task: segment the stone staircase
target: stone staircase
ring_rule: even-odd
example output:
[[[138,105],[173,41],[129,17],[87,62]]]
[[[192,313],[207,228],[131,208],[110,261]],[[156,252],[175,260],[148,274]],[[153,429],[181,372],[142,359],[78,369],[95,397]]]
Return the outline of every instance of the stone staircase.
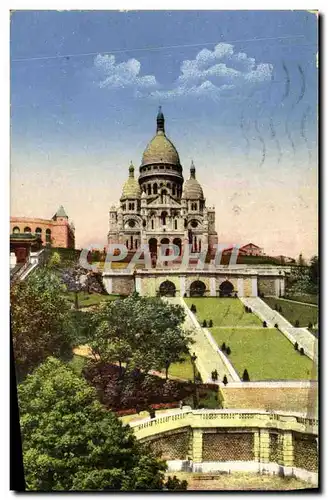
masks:
[[[176,304],[182,306],[186,312],[186,316],[184,324],[184,328],[192,333],[192,338],[194,342],[190,348],[190,353],[194,352],[197,357],[196,362],[196,366],[204,383],[213,383],[211,376],[211,372],[216,369],[218,373],[218,383],[221,383],[225,374],[229,382],[236,380],[231,374],[227,366],[218,352],[214,349],[209,340],[204,329],[201,328],[197,320],[188,307],[182,298],[175,297],[171,298],[165,297],[167,301],[172,304]]]
[[[293,344],[298,343],[300,349],[302,346],[305,354],[317,364],[318,360],[318,340],[305,328],[297,328],[292,325],[280,314],[276,311],[272,309],[262,300],[258,297],[240,297],[240,299],[244,305],[250,307],[255,314],[263,321],[266,321],[268,327],[273,329],[275,324],[278,324],[279,329]]]

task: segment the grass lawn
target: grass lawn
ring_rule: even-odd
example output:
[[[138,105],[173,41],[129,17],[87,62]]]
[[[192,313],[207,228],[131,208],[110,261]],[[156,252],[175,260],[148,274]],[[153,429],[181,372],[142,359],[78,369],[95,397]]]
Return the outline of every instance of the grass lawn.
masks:
[[[110,301],[115,300],[120,297],[118,296],[120,295],[113,295],[115,294],[110,295],[100,294],[95,293],[89,294],[86,292],[78,292],[78,301],[79,307],[85,307],[97,305],[102,302],[105,301]],[[69,301],[74,304],[75,302],[75,292],[67,292],[67,296]]]
[[[318,376],[312,374],[313,363],[308,357],[300,355],[299,351],[295,351],[293,346],[282,333],[275,329],[264,328],[260,329],[235,329],[229,328],[223,329],[214,327],[210,330],[219,347],[225,342],[226,346],[231,348],[231,353],[229,359],[241,378],[245,368],[247,369],[251,381],[268,380],[286,380],[309,379],[316,379]]]
[[[237,298],[227,298],[208,297],[204,298],[184,298],[189,309],[193,303],[197,309],[196,314],[197,318],[201,325],[205,318],[207,322],[212,319],[214,327],[221,326],[262,326],[262,323],[258,317],[254,314],[245,312],[243,303]]]
[[[193,370],[191,361],[189,356],[186,356],[184,361],[181,363],[174,363],[170,366],[169,371],[169,375],[181,378],[182,379],[189,380],[193,380]]]
[[[275,309],[275,305],[282,308],[282,312],[279,312],[293,325],[295,325],[295,321],[298,320],[301,327],[308,327],[310,321],[314,326],[318,321],[318,308],[316,307],[304,304],[294,303],[277,298],[273,297],[262,298],[272,309]]]
[[[288,296],[286,293],[286,299],[302,302],[312,304],[318,305],[319,300],[319,296],[318,295],[310,294],[294,295]]]

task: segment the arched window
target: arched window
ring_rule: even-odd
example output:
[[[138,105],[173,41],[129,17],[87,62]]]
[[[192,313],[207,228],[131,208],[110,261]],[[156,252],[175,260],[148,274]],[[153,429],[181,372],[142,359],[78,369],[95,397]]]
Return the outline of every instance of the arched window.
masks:
[[[171,184],[169,183],[167,183],[167,188],[170,189],[171,189]]]
[[[148,195],[151,195],[151,186],[149,183],[147,187],[148,189]]]
[[[152,218],[151,223],[151,228],[154,229],[154,221]]]
[[[161,213],[161,215],[162,225],[165,226],[166,224],[167,211],[166,213],[165,211]]]
[[[175,218],[174,223],[174,227],[176,231],[177,229],[177,221]]]
[[[35,231],[35,233],[41,235],[42,233],[42,229],[38,227],[37,227]]]
[[[130,242],[130,248],[133,249],[133,237],[131,234],[130,240],[131,244]]]
[[[135,243],[135,249],[139,248],[138,247],[138,241],[136,238]]]
[[[19,234],[20,232],[20,228],[16,226],[16,227],[13,228],[13,233],[15,234]]]
[[[24,229],[24,233],[31,233],[31,228],[29,227],[25,227]]]
[[[153,186],[153,194],[155,194],[155,196],[158,192],[157,184],[156,182]]]
[[[46,242],[49,243],[51,242],[51,231],[50,229],[46,229]]]
[[[174,197],[176,193],[176,189],[174,184],[172,187],[172,194]]]

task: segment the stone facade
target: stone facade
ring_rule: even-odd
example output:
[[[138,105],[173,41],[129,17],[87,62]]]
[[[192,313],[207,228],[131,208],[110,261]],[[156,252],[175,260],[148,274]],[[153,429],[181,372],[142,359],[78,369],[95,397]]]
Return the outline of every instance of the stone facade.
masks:
[[[73,224],[69,222],[69,219],[62,206],[51,219],[32,218],[24,217],[10,217],[10,228],[11,234],[35,234],[40,236],[44,246],[48,244],[54,247],[67,248],[75,248],[75,229]]]
[[[196,169],[192,162],[190,170],[190,178],[184,182],[183,171],[178,152],[165,133],[163,112],[159,111],[157,118],[157,127],[156,134],[149,144],[144,152],[139,170],[139,180],[134,179],[134,168],[132,163],[129,168],[129,178],[124,184],[119,207],[111,207],[109,214],[109,221],[108,244],[118,243],[126,245],[130,252],[135,252],[141,245],[148,244],[153,258],[158,254],[160,244],[174,244],[178,246],[181,254],[183,245],[190,244],[193,252],[197,253],[208,246],[210,253],[217,242],[217,234],[215,228],[215,212],[214,208],[207,207],[202,188],[196,178]]]

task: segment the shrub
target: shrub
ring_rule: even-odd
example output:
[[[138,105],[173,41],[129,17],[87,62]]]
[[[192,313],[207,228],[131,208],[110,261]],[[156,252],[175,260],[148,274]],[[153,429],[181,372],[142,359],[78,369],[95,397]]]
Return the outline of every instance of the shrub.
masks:
[[[226,354],[229,355],[231,354],[231,350],[229,346],[226,348]]]
[[[309,321],[308,328],[308,329],[312,329],[313,328],[313,324],[310,322]]]
[[[211,318],[209,321],[209,325],[208,325],[211,329],[213,326],[213,322]]]
[[[277,323],[275,323],[274,327],[278,329],[279,328]]]
[[[227,377],[225,374],[222,381],[224,385],[227,385],[228,381]]]
[[[184,295],[185,299],[187,297],[187,293],[185,291]]]
[[[194,313],[196,313],[196,306],[193,304],[192,303],[190,310]]]
[[[283,307],[279,306],[279,313],[282,313],[282,308]]]
[[[202,326],[205,328],[206,326],[207,328],[207,322],[204,318]]]
[[[248,313],[249,311],[249,310],[248,306],[245,306],[245,312]]]
[[[263,321],[263,328],[266,328],[267,326],[267,322],[265,321]]]
[[[300,354],[302,355],[306,354],[304,353],[304,349],[302,346],[300,349]]]
[[[274,308],[277,312],[279,310],[278,307],[278,306],[279,305],[275,304]]]
[[[298,348],[298,344],[299,343],[295,342],[294,347],[294,348],[297,352]]]
[[[221,351],[224,351],[222,352],[226,351],[226,345],[224,341],[221,346]]]
[[[250,381],[250,379],[247,369],[244,369],[243,376],[242,374],[242,379],[244,382],[249,381]]]
[[[300,325],[300,324],[299,320],[296,320],[295,322],[295,326],[297,329]]]

